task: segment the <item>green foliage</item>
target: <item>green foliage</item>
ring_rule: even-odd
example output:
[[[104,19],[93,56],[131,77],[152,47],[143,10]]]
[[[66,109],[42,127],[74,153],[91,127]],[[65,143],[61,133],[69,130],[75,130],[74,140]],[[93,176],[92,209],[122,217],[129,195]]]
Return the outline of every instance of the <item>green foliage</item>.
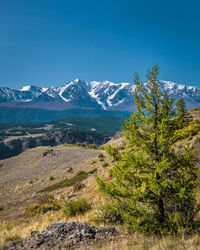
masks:
[[[102,167],[107,167],[109,164],[107,162],[103,162],[102,165]]]
[[[56,200],[49,198],[50,199],[45,199],[45,200],[39,203],[36,203],[27,207],[24,213],[24,216],[27,217],[32,217],[40,214],[44,214],[49,211],[56,211],[60,209],[62,209],[61,208],[60,204]]]
[[[51,177],[50,175],[49,180],[55,180],[55,179],[52,175]]]
[[[64,208],[63,211],[64,214],[67,218],[70,217],[78,215],[82,215],[87,212],[87,211],[91,209],[91,205],[87,200],[83,199],[76,199],[78,200],[73,200],[69,201],[66,203]]]
[[[107,224],[121,224],[123,223],[123,219],[119,209],[116,203],[112,204],[110,203],[106,203],[100,208],[97,220],[102,223]]]
[[[104,157],[103,153],[99,153],[98,157],[99,159],[103,159]]]
[[[76,175],[69,179],[67,178],[62,181],[59,182],[45,188],[39,191],[40,192],[45,192],[45,191],[49,192],[57,189],[71,186],[78,182],[80,182],[87,178],[88,177],[88,173],[84,172],[85,171],[81,171],[76,174]]]
[[[194,159],[190,150],[186,147],[183,153],[175,153],[173,149],[175,141],[174,139],[176,126],[175,112],[173,108],[174,104],[174,100],[169,98],[168,93],[161,93],[159,84],[157,79],[159,71],[157,66],[147,73],[147,82],[143,84],[136,73],[135,78],[136,87],[134,95],[137,111],[131,115],[130,119],[124,123],[123,129],[123,133],[126,140],[125,150],[116,150],[111,147],[106,148],[116,162],[112,170],[113,179],[109,181],[97,177],[97,182],[102,193],[113,201],[118,204],[118,208],[124,222],[130,230],[150,234],[172,234],[191,233],[195,226],[195,221],[198,209],[194,195],[194,189],[196,185],[197,173],[197,169],[194,164]]]
[[[105,148],[106,152],[110,155],[113,162],[119,160],[119,148],[115,146],[110,147],[112,146],[108,145],[107,145],[103,148]],[[122,147],[121,149],[123,149]]]
[[[86,142],[82,142],[81,144],[81,142],[77,142],[76,145],[77,147],[81,147],[86,148],[87,147],[87,143]]]
[[[191,122],[190,122],[188,126],[181,129],[176,130],[174,135],[174,139],[175,141],[184,139],[189,138],[190,138],[200,132],[200,121],[193,121]]]
[[[2,206],[0,206],[0,211],[3,211],[4,209],[4,207]]]
[[[188,113],[186,108],[186,104],[183,98],[181,98],[177,101],[176,106],[176,118],[177,128],[180,129],[181,129],[188,125],[191,120],[192,122],[192,116]]]
[[[87,147],[87,148],[92,149],[97,149],[97,148],[96,144],[89,144]]]
[[[91,170],[87,173],[89,174],[92,174],[96,172],[97,172],[97,168],[95,168]]]

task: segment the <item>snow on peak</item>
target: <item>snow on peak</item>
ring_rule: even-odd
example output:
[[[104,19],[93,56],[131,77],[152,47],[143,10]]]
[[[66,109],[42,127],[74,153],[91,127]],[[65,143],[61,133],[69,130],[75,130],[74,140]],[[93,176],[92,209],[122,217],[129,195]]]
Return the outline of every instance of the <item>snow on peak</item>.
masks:
[[[20,91],[30,91],[31,87],[30,84],[29,86],[25,86],[20,89]]]
[[[81,80],[77,78],[77,79],[74,80],[74,82],[78,83],[80,80],[81,82]]]
[[[26,102],[30,101],[44,93],[53,98],[57,98],[61,97],[64,102],[69,102],[78,103],[77,105],[81,107],[92,107],[98,103],[101,108],[105,110],[108,109],[118,108],[118,106],[124,107],[128,107],[132,105],[133,97],[133,93],[136,85],[126,82],[117,83],[111,82],[107,80],[103,81],[86,81],[82,80],[78,79],[71,81],[60,87],[43,88],[30,85],[22,87],[21,89],[16,92],[14,89],[6,88],[0,88],[0,96],[9,101],[10,100]],[[181,97],[184,97],[187,103],[188,107],[193,107],[200,106],[200,88],[196,86],[190,86],[182,84],[178,84],[170,81],[159,80],[160,85],[162,91],[166,91],[177,99]],[[144,84],[147,85],[148,83]]]
[[[46,92],[48,89],[49,88],[42,88],[42,92]]]

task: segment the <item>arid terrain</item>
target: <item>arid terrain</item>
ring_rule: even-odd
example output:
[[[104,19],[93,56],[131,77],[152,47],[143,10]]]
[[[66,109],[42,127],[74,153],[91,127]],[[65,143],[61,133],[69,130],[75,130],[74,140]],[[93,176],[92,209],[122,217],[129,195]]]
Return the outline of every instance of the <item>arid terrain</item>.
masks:
[[[92,160],[96,159],[100,151],[74,147],[66,147],[62,145],[51,148],[47,147],[38,147],[27,151],[18,156],[7,159],[0,162],[1,165],[0,170],[0,197],[1,205],[6,208],[1,213],[1,220],[4,220],[8,218],[15,218],[20,216],[20,213],[23,213],[25,207],[37,201],[41,196],[41,194],[36,193],[45,187],[62,180],[65,178],[69,178],[76,174],[79,170],[89,170],[95,167],[91,165]],[[49,150],[53,150],[45,156],[42,155]],[[69,168],[73,168],[73,173],[68,172]],[[56,180],[49,180],[50,176],[54,177]]]

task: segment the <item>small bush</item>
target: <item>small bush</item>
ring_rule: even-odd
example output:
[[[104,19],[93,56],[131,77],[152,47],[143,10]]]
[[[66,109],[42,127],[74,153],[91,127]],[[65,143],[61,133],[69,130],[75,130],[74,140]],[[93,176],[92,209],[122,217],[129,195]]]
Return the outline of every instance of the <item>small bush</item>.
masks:
[[[51,210],[55,211],[60,209],[61,207],[58,201],[47,198],[47,200],[46,201],[46,196],[44,199],[39,202],[41,203],[36,203],[27,207],[24,213],[24,216],[27,217],[32,217],[41,214],[43,214]]]
[[[69,173],[73,173],[73,168],[71,166],[68,170]]]
[[[89,174],[92,174],[96,172],[97,170],[97,168],[95,168],[91,170],[87,173]]]
[[[104,157],[103,153],[101,153],[98,155],[99,159],[103,159]]]
[[[190,122],[188,126],[182,129],[176,130],[175,134],[174,135],[174,140],[176,141],[188,138],[190,138],[195,135],[199,132],[200,132],[200,122],[198,121],[194,121]]]
[[[97,162],[94,160],[90,163],[93,165]]]
[[[2,206],[0,206],[0,211],[3,211],[4,209],[4,207]]]
[[[102,167],[107,167],[108,165],[108,163],[107,162],[103,162],[102,165]]]
[[[50,175],[49,180],[55,180],[55,179],[52,175],[51,177]]]
[[[87,143],[86,142],[80,143],[82,142],[77,142],[76,145],[78,147],[83,147],[83,148],[87,147]]]
[[[99,212],[99,214],[97,220],[102,223],[107,224],[122,224],[123,222],[122,216],[121,216],[120,212],[115,204],[114,205],[109,203],[105,203],[101,208]]]
[[[78,215],[82,215],[87,212],[87,211],[91,209],[91,204],[87,201],[84,199],[77,199],[79,200],[74,200],[67,202],[64,209],[63,210],[64,215],[68,218],[69,217],[75,216]]]

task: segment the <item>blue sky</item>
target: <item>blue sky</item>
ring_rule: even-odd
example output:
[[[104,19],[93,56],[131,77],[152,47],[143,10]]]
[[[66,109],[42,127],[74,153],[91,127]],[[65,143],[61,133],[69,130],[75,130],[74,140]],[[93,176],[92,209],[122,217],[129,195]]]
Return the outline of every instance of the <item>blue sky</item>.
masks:
[[[175,1],[123,0],[0,0],[0,86],[19,88],[23,85],[32,84],[39,86],[61,85],[76,78],[101,81],[106,80],[117,82],[133,82],[134,72],[138,72],[144,80],[146,70],[157,63],[160,67],[160,79],[169,80],[181,83],[200,85],[200,1]]]

